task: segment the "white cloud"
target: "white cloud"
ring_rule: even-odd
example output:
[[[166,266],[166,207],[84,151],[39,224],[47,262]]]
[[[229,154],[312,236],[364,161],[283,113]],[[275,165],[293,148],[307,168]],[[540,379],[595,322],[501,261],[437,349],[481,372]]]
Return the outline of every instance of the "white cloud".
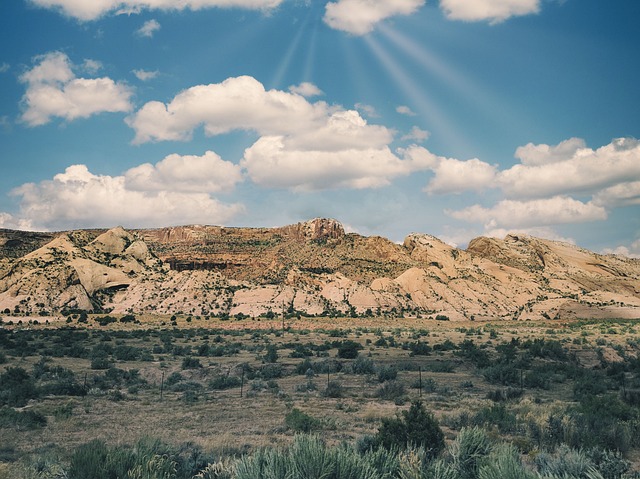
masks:
[[[266,91],[263,85],[252,77],[244,76],[228,79],[219,84],[201,85],[192,87],[180,93],[168,104],[155,101],[147,103],[126,121],[137,133],[133,143],[143,143],[148,141],[181,140],[189,140],[194,129],[202,124],[207,135],[216,135],[235,130],[254,130],[262,134],[278,134],[309,130],[322,126],[330,112],[328,105],[323,102],[310,103],[303,97],[299,95],[277,90]]]
[[[372,118],[376,118],[380,117],[374,106],[362,103],[357,103],[354,105],[357,111],[364,113],[367,117]]]
[[[595,194],[593,198],[593,202],[598,205],[608,207],[614,207],[640,205],[640,181],[633,181],[631,182],[621,183],[602,190]]]
[[[464,161],[435,155],[423,147],[414,145],[406,149],[399,149],[407,158],[411,158],[421,165],[422,169],[432,170],[435,174],[423,190],[431,194],[457,194],[466,191],[481,191],[493,185],[496,175],[496,167],[476,159],[472,159]]]
[[[410,116],[416,116],[416,113],[411,110],[408,106],[402,105],[397,107],[396,108],[396,112],[403,115]]]
[[[56,174],[52,180],[25,184],[13,190],[12,195],[20,197],[21,217],[40,228],[51,229],[62,229],[80,227],[103,227],[121,224],[126,227],[150,227],[177,224],[197,223],[216,224],[224,223],[243,211],[243,206],[239,204],[224,204],[204,192],[182,191],[169,189],[145,191],[129,188],[126,176],[106,176],[92,174],[85,165],[74,165],[67,168],[64,173]],[[156,173],[156,180],[169,182],[169,178],[161,176],[168,171],[159,172],[162,167]],[[178,184],[184,179],[178,178]]]
[[[95,20],[107,14],[137,13],[143,10],[161,10],[165,11],[190,9],[195,10],[214,7],[225,8],[242,8],[256,10],[266,10],[274,8],[281,4],[283,0],[183,0],[179,1],[171,0],[29,0],[34,4],[44,8],[58,10],[68,16],[73,17],[81,21],[88,21]]]
[[[118,83],[107,77],[91,79],[77,78],[73,72],[69,58],[62,52],[52,52],[36,58],[37,64],[30,70],[23,74],[19,79],[28,86],[23,99],[24,111],[21,117],[24,122],[31,126],[36,126],[48,123],[52,117],[59,117],[69,121],[79,118],[86,118],[92,115],[104,112],[126,112],[131,110],[130,98],[133,93],[128,86]]]
[[[370,32],[374,29],[376,24],[390,17],[400,15],[410,15],[424,5],[425,0],[338,0],[335,2],[330,2],[326,4],[326,9],[324,17],[324,21],[332,28],[350,33],[354,35],[364,35]]]
[[[510,197],[544,197],[575,192],[592,194],[621,183],[640,181],[640,141],[628,138],[620,138],[596,150],[584,147],[580,140],[572,139],[553,147],[546,145],[528,145],[517,150],[517,157],[524,159],[522,163],[500,173],[498,180],[499,187]]]
[[[577,223],[604,220],[608,217],[605,209],[590,202],[586,203],[564,196],[557,196],[551,198],[526,201],[502,200],[492,207],[488,209],[477,204],[459,211],[446,211],[451,217],[471,223],[483,223],[486,230],[493,230],[497,228],[511,229],[516,228],[528,228],[558,224]]]
[[[183,155],[171,154],[155,165],[146,163],[128,170],[125,174],[125,185],[128,190],[145,192],[170,190],[174,192],[188,192],[213,193],[232,190],[238,182],[242,181],[242,175],[240,167],[230,162],[222,160],[217,154],[208,150],[203,156]]]
[[[418,126],[413,126],[409,133],[401,137],[401,140],[405,141],[410,140],[420,142],[427,140],[430,136],[430,131],[420,129]]]
[[[585,140],[578,138],[571,138],[561,142],[558,145],[552,146],[544,144],[535,145],[532,143],[517,148],[514,157],[521,160],[522,164],[528,166],[539,166],[561,162],[570,159],[580,150],[586,148]]]
[[[304,97],[310,97],[319,96],[325,94],[317,86],[312,83],[308,82],[304,82],[298,85],[293,85],[289,87],[289,91],[296,94],[300,95]]]
[[[10,70],[11,67],[9,63],[3,62],[4,63],[0,64],[0,73],[4,73]]]
[[[139,143],[152,140],[184,140],[190,138],[194,129],[202,124],[207,135],[218,135],[234,130],[254,130],[262,137],[247,149],[241,164],[254,182],[264,186],[308,190],[339,187],[360,188],[376,187],[388,184],[391,178],[415,171],[419,163],[410,158],[402,159],[393,154],[389,148],[394,132],[383,126],[369,124],[356,110],[343,110],[338,107],[330,107],[324,102],[311,103],[299,94],[275,90],[266,91],[261,83],[250,77],[230,78],[219,84],[195,86],[179,94],[170,103],[149,102],[127,120],[136,133],[135,142]]]
[[[493,23],[501,22],[511,17],[538,13],[540,9],[540,0],[440,0],[440,7],[448,18],[453,20],[472,21],[489,21]]]
[[[290,188],[302,191],[341,188],[352,188],[356,189],[381,187],[389,184],[391,178],[406,175],[423,167],[409,158],[401,159],[396,156],[385,146],[380,148],[346,149],[331,151],[317,149],[307,150],[290,148],[282,136],[267,136],[261,138],[247,150],[241,163],[254,183],[264,186],[279,188]]]
[[[153,79],[157,77],[159,73],[156,69],[156,71],[146,71],[142,69],[137,69],[132,71],[133,74],[141,81],[147,81]]]
[[[95,74],[100,70],[104,67],[103,66],[101,62],[91,59],[85,59],[82,65],[82,69],[87,72],[91,74]]]
[[[627,246],[621,245],[614,248],[607,248],[603,249],[602,254],[612,254],[625,256],[629,258],[633,258],[640,259],[640,239]]]
[[[446,158],[440,160],[437,166],[433,170],[435,174],[426,187],[425,191],[432,194],[459,193],[466,191],[481,191],[491,186],[495,180],[496,172],[495,166],[490,165],[477,159],[472,159],[464,161]]]
[[[13,215],[4,212],[0,212],[0,228],[8,229],[21,230],[34,230],[32,223],[28,220],[14,217]]]
[[[160,23],[156,19],[152,19],[145,22],[136,32],[137,36],[152,38],[155,32],[161,29]]]

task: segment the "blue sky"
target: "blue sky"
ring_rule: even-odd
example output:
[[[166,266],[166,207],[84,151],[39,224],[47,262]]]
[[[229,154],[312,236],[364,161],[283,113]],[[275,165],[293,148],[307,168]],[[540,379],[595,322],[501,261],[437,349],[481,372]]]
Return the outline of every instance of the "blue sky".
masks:
[[[12,0],[0,4],[0,227],[45,230],[92,227],[150,227],[197,223],[236,226],[276,226],[319,217],[336,217],[351,231],[401,240],[410,232],[425,232],[462,247],[475,236],[517,232],[570,241],[596,251],[640,255],[640,54],[640,2],[625,0],[311,0]]]

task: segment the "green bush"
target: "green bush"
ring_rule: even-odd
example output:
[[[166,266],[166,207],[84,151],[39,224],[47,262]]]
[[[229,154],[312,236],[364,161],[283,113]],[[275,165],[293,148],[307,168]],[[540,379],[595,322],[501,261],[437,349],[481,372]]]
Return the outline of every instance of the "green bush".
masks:
[[[391,381],[397,379],[398,370],[396,366],[390,365],[383,365],[378,368],[377,373],[377,378],[379,382]]]
[[[341,383],[337,381],[329,381],[326,388],[324,392],[324,396],[332,398],[338,398],[342,397],[344,393],[344,389]]]
[[[31,430],[40,428],[46,426],[47,420],[45,416],[38,412],[33,410],[17,411],[12,408],[4,406],[5,407],[0,408],[0,428],[13,428],[19,430]]]
[[[216,390],[223,390],[232,388],[237,387],[241,385],[241,379],[234,376],[218,376],[209,382],[209,388]]]
[[[29,375],[27,371],[19,367],[8,367],[0,376],[0,406],[5,405],[13,407],[22,407],[26,405],[29,400],[37,397],[38,393],[33,378]]]
[[[424,447],[428,452],[429,457],[436,457],[445,448],[444,435],[433,414],[427,411],[420,400],[412,403],[408,411],[403,411],[399,417],[393,418],[384,418],[376,436],[379,444],[388,449],[396,447],[403,449],[410,445],[420,447]]]
[[[404,397],[406,394],[406,390],[404,386],[401,382],[397,381],[387,381],[377,389],[376,393],[376,397],[385,400],[394,401]]]
[[[287,427],[295,432],[303,432],[307,433],[319,428],[320,424],[318,420],[296,408],[294,408],[285,415],[285,423]]]
[[[358,356],[359,352],[363,347],[360,343],[350,340],[346,340],[339,343],[338,348],[338,357],[344,359],[354,359]]]

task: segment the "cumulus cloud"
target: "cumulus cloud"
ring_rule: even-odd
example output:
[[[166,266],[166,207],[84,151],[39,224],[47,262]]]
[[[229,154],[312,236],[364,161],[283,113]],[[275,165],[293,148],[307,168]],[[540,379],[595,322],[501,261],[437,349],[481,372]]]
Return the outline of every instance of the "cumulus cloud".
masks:
[[[10,70],[11,67],[9,63],[3,62],[4,63],[0,64],[0,73],[4,73]]]
[[[133,143],[143,143],[149,141],[177,140],[182,141],[190,139],[193,131],[197,127],[203,124],[206,135],[216,135],[235,130],[254,130],[262,134],[279,134],[312,129],[322,125],[331,109],[324,102],[310,103],[300,95],[277,90],[266,91],[263,85],[252,77],[243,76],[228,79],[218,84],[200,85],[192,87],[180,93],[168,104],[155,101],[146,103],[142,108],[126,121],[137,132]]]
[[[396,112],[403,115],[410,116],[416,116],[416,113],[411,110],[408,106],[402,105],[397,107],[396,108]]]
[[[82,69],[87,72],[91,74],[95,74],[100,70],[104,67],[103,66],[102,63],[96,60],[90,59],[85,59],[82,65]]]
[[[374,106],[367,104],[361,103],[357,103],[353,106],[360,112],[361,112],[370,118],[376,118],[380,117],[380,116]]]
[[[528,166],[539,166],[557,163],[570,159],[580,150],[586,148],[586,144],[584,140],[579,138],[571,138],[561,142],[557,145],[552,146],[545,144],[540,144],[536,145],[532,143],[517,148],[514,156],[521,161],[522,164]]]
[[[493,185],[496,175],[496,167],[476,159],[472,159],[464,161],[452,158],[437,156],[424,147],[413,145],[409,149],[399,149],[407,158],[411,158],[419,163],[425,169],[431,170],[434,174],[424,190],[430,194],[457,194],[467,191],[481,191]]]
[[[582,140],[572,139],[553,147],[546,145],[528,145],[517,150],[516,156],[524,162],[500,173],[498,180],[499,187],[510,197],[546,197],[559,194],[578,193],[593,194],[601,190],[624,183],[640,181],[640,141],[629,138],[619,138],[596,150],[585,147]]]
[[[607,207],[615,207],[640,205],[640,181],[632,181],[615,185],[600,191],[593,197],[593,201],[595,204]]]
[[[382,187],[389,184],[392,178],[409,174],[424,167],[410,158],[401,159],[392,153],[388,147],[356,149],[342,149],[335,151],[329,151],[318,149],[304,150],[291,148],[281,136],[268,136],[261,138],[247,150],[241,163],[254,183],[274,188],[290,188],[301,191],[340,188],[352,188],[356,189]]]
[[[161,29],[160,23],[156,19],[152,19],[145,22],[136,32],[138,36],[150,38],[155,34],[155,32]]]
[[[101,227],[119,224],[130,227],[149,227],[172,224],[199,223],[217,224],[224,223],[243,211],[243,206],[239,204],[224,204],[203,191],[159,188],[165,182],[169,182],[172,173],[171,168],[156,165],[156,171],[151,171],[149,176],[156,181],[150,188],[142,189],[128,183],[127,174],[120,176],[94,175],[85,165],[74,165],[67,168],[64,173],[56,174],[52,180],[25,184],[13,190],[11,194],[20,198],[21,218],[44,229],[62,229],[80,227]],[[190,179],[177,178],[177,184],[189,183]]]
[[[606,248],[601,252],[604,254],[612,254],[624,256],[632,258],[640,259],[640,239],[627,246],[621,245],[614,248]]]
[[[248,130],[257,132],[260,138],[246,150],[241,165],[254,183],[268,187],[313,190],[332,188],[372,188],[387,185],[394,178],[426,167],[423,163],[410,157],[402,158],[391,152],[389,145],[393,140],[394,132],[381,125],[369,124],[356,110],[344,110],[338,106],[329,106],[324,102],[311,103],[300,94],[276,90],[267,90],[254,78],[245,76],[226,80],[218,84],[196,86],[182,92],[167,104],[150,101],[126,121],[136,132],[134,142],[189,139],[196,128],[202,125],[207,135],[217,135],[236,130]]]
[[[451,217],[473,223],[482,223],[487,231],[498,228],[522,228],[561,224],[567,224],[603,220],[607,219],[607,213],[605,209],[590,202],[586,203],[564,196],[556,196],[556,197],[526,201],[502,200],[489,209],[477,204],[457,211],[446,211]]]
[[[171,154],[155,165],[146,163],[128,170],[124,175],[126,189],[145,192],[170,190],[176,192],[187,192],[214,193],[232,190],[238,182],[242,181],[242,175],[240,167],[231,162],[225,161],[212,151],[208,151],[201,156]]]
[[[476,159],[472,159],[464,161],[446,158],[440,160],[437,165],[433,169],[435,175],[426,186],[425,191],[432,194],[457,193],[461,193],[465,191],[482,191],[493,184],[496,174],[496,167]]]
[[[296,94],[306,97],[310,97],[319,96],[324,94],[322,90],[320,90],[317,86],[312,83],[308,82],[304,82],[298,85],[293,85],[289,87],[289,91]]]
[[[324,19],[325,23],[332,28],[350,33],[354,35],[364,35],[372,31],[378,23],[390,17],[400,15],[409,15],[415,12],[424,5],[425,0],[336,0],[338,1],[326,3]]]
[[[488,21],[492,23],[499,23],[511,17],[538,13],[540,9],[540,0],[440,0],[440,6],[447,18],[454,20],[470,21]]]
[[[413,126],[409,133],[401,137],[401,140],[405,141],[410,140],[420,142],[427,140],[430,136],[430,131],[420,129],[418,126]]]
[[[34,4],[41,7],[60,11],[64,14],[82,21],[88,21],[95,20],[108,14],[135,13],[145,10],[161,10],[165,11],[190,9],[195,10],[214,7],[225,8],[231,8],[235,7],[256,10],[268,10],[276,7],[281,4],[283,0],[182,0],[178,2],[173,0],[29,0]]]
[[[8,229],[21,230],[34,230],[32,223],[28,220],[20,218],[15,217],[8,213],[0,212],[0,228]]]
[[[35,58],[37,63],[33,68],[22,75],[19,79],[28,86],[22,99],[24,110],[21,119],[30,126],[36,126],[48,123],[52,117],[59,117],[69,121],[81,118],[85,118],[103,112],[127,112],[131,110],[130,98],[133,93],[129,87],[121,83],[117,83],[108,77],[87,79],[83,78],[77,78],[73,72],[70,60],[63,52],[52,52]]]
[[[137,69],[132,71],[133,74],[141,81],[147,81],[153,79],[157,77],[159,73],[156,69],[156,71],[148,71],[141,69]]]

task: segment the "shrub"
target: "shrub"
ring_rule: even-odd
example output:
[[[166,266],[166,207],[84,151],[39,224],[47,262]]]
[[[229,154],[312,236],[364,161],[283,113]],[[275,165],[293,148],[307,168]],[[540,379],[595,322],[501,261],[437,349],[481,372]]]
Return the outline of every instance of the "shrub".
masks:
[[[373,360],[364,356],[359,356],[355,360],[352,365],[352,372],[355,374],[365,375],[370,374],[375,374],[375,364]]]
[[[402,398],[406,395],[406,390],[404,386],[401,382],[395,381],[388,381],[378,388],[375,395],[381,399],[393,401]]]
[[[449,448],[449,455],[451,456],[457,478],[462,479],[473,479],[477,477],[482,460],[492,451],[491,443],[485,431],[476,427],[471,428],[463,428]]]
[[[395,366],[388,366],[384,365],[379,367],[377,377],[378,381],[382,383],[382,382],[394,380],[397,378],[398,371]]]
[[[311,416],[307,414],[296,408],[294,408],[290,411],[289,411],[285,417],[285,423],[287,427],[296,432],[309,432],[319,427],[319,421]]]
[[[430,355],[433,349],[425,342],[417,341],[409,344],[409,348],[412,356],[416,356],[420,355],[425,356]]]
[[[497,447],[487,460],[485,465],[479,470],[479,479],[537,479],[537,475],[527,469],[522,463],[518,452],[513,445],[508,445],[504,444]]]
[[[181,366],[183,370],[186,369],[199,369],[203,367],[198,358],[195,358],[188,356],[184,358],[183,359],[182,364]]]
[[[14,428],[18,430],[28,430],[37,429],[46,426],[47,420],[45,416],[38,412],[33,410],[17,411],[7,406],[0,408],[0,428]]]
[[[339,398],[343,396],[344,390],[342,384],[336,381],[329,381],[326,389],[324,392],[324,396],[334,398]]]
[[[343,359],[354,359],[359,355],[359,350],[363,348],[361,344],[357,342],[350,340],[346,340],[339,343],[337,356]]]
[[[105,370],[109,369],[112,365],[111,361],[106,357],[94,357],[91,361],[90,367],[94,370]]]
[[[267,346],[267,351],[264,357],[265,362],[270,363],[275,363],[278,359],[279,357],[277,352],[277,348],[275,345],[271,344]]]
[[[9,367],[0,376],[0,406],[5,405],[13,407],[21,407],[27,404],[28,400],[34,398],[38,395],[33,378],[23,368],[17,367]]]
[[[233,376],[220,376],[215,378],[209,382],[209,388],[216,390],[223,390],[232,388],[240,386],[241,382],[241,379]]]
[[[403,411],[399,417],[393,418],[384,418],[376,436],[378,442],[384,447],[388,449],[396,447],[404,449],[409,445],[422,446],[427,450],[429,457],[436,457],[443,450],[445,446],[443,433],[432,413],[428,412],[424,407],[421,401],[412,402],[408,411]]]

